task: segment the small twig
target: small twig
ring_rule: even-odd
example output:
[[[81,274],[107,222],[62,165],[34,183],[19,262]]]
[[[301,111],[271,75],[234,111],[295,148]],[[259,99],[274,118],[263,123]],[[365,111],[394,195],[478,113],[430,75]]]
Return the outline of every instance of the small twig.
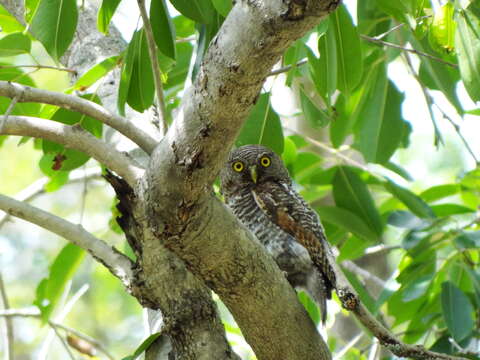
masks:
[[[367,172],[372,172],[369,168],[363,164],[355,160],[350,158],[339,151],[312,138],[308,136],[290,128],[284,128],[287,130],[303,137],[310,143],[315,146],[325,151],[342,160],[346,163],[353,166],[357,167]],[[379,175],[382,179],[384,177]]]
[[[294,64],[295,65],[290,65],[271,71],[268,75],[268,77],[277,75],[282,73],[287,72],[293,68],[293,67],[297,67],[306,64],[308,61],[308,59],[303,59]]]
[[[370,272],[362,268],[353,262],[351,261],[343,261],[341,264],[343,267],[366,280],[370,280],[379,286],[379,287],[384,288],[386,287],[386,282]]]
[[[364,255],[377,255],[384,252],[388,252],[392,250],[402,249],[402,247],[398,245],[387,245],[379,244],[381,245],[376,245],[368,248],[365,250]]]
[[[51,179],[47,177],[44,177],[37,180],[19,192],[14,196],[16,200],[27,202],[29,202],[41,195],[45,193],[45,186]],[[89,168],[84,171],[78,169],[71,172],[68,183],[65,185],[71,185],[85,180],[97,179],[101,179],[101,169],[97,167]],[[0,216],[0,229],[10,220],[11,216],[9,214],[5,213]]]
[[[196,39],[195,35],[190,37],[182,38],[178,38],[174,41],[177,43],[181,43],[195,41]]]
[[[333,357],[333,360],[339,360],[343,359],[345,354],[352,348],[357,344],[364,335],[364,333],[362,332],[358,334],[348,343]]]
[[[395,31],[406,25],[405,23],[401,23],[397,25],[383,33],[374,37],[373,38],[373,39],[380,40],[384,38],[394,31]],[[415,19],[416,21],[420,21],[431,17],[431,15],[424,15],[426,16],[422,16]]]
[[[405,54],[404,58],[407,64],[407,66],[411,74],[415,79],[418,83],[423,93],[434,129],[435,135],[435,145],[437,145],[437,139],[443,145],[443,140],[442,136],[435,119],[432,108],[433,100],[426,88],[420,79],[418,74],[416,72],[409,55]]]
[[[50,326],[55,327],[75,336],[93,345],[97,349],[101,352],[105,354],[109,359],[114,360],[114,356],[97,340],[75,329],[53,320],[49,320],[48,323]],[[0,317],[10,318],[15,317],[34,318],[41,319],[41,314],[37,307],[28,307],[30,308],[15,309],[11,309],[0,311]]]
[[[465,147],[472,157],[477,165],[480,164],[479,160],[476,156],[469,144],[463,135],[460,131],[460,126],[456,123],[453,120],[435,101],[433,98],[431,98],[432,104],[436,106],[438,110],[442,113],[443,117],[452,125],[455,131],[463,143],[464,143]]]
[[[414,49],[404,47],[400,45],[384,41],[376,38],[377,37],[371,37],[360,33],[360,37],[365,40],[376,44],[390,47],[398,49],[421,56],[425,57],[443,64],[454,68],[458,68],[458,65],[447,61],[427,53]]]
[[[144,27],[144,32],[146,36],[151,63],[153,72],[154,80],[155,87],[157,96],[157,100],[159,111],[160,125],[160,131],[162,135],[165,135],[168,127],[167,120],[166,121],[167,114],[165,104],[162,81],[161,78],[161,72],[158,60],[156,43],[155,42],[151,25],[147,13],[144,0],[137,0],[138,5],[142,19]]]
[[[8,318],[5,318],[5,326],[6,330],[5,343],[5,360],[14,360],[14,332],[12,319]],[[0,294],[2,301],[4,310],[8,311],[10,307],[6,290],[2,275],[0,272]]]
[[[75,360],[75,357],[71,351],[69,346],[65,340],[58,331],[58,330],[55,326],[51,326],[52,329],[55,333],[57,337],[60,341],[64,347],[66,351],[69,355],[72,360]]]
[[[13,97],[4,115],[3,119],[0,119],[0,133],[2,132],[5,125],[13,109],[21,95],[20,94],[14,97]]]
[[[0,69],[17,68],[33,68],[38,70],[41,69],[50,69],[60,71],[69,72],[73,74],[77,74],[77,71],[72,69],[56,67],[55,66],[39,65],[0,65]]]

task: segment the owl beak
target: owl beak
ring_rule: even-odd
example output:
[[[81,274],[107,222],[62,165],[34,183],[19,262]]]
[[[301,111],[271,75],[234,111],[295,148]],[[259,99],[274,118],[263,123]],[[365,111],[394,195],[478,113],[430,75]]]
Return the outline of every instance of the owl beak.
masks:
[[[249,170],[251,177],[252,180],[256,185],[258,177],[256,164],[255,166],[254,164],[253,166],[249,167]]]

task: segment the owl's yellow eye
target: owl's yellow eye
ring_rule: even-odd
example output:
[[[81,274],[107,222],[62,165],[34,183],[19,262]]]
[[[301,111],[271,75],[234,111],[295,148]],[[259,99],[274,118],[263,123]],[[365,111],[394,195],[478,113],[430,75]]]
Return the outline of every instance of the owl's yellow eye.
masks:
[[[260,159],[260,163],[263,167],[267,167],[271,165],[271,161],[269,157],[268,156],[264,156]]]
[[[237,172],[242,172],[244,170],[244,166],[243,162],[239,161],[237,161],[232,164],[232,166],[233,170]]]

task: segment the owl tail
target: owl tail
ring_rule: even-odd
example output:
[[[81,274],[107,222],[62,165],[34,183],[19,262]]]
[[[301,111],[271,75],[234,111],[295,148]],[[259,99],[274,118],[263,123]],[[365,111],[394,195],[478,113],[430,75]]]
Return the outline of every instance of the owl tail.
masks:
[[[330,298],[324,278],[322,274],[316,269],[308,275],[306,287],[309,294],[320,308],[321,317],[322,325],[325,325],[327,316],[327,299]]]

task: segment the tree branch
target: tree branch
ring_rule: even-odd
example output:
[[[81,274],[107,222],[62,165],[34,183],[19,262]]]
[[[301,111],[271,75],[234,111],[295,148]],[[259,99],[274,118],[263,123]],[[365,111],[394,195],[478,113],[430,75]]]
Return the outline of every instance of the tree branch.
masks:
[[[131,122],[120,116],[109,113],[105,108],[91,101],[76,96],[45,90],[30,87],[5,81],[0,81],[0,96],[4,96],[12,98],[18,97],[18,102],[36,102],[54,105],[60,107],[78,112],[96,119],[117,130],[135,143],[149,154],[153,151],[158,141],[149,134],[138,128]]]
[[[5,360],[14,360],[14,334],[13,323],[11,319],[5,317],[5,336],[4,340],[5,350]],[[0,272],[0,297],[2,301],[5,311],[10,311],[10,307],[2,274]]]
[[[263,84],[271,69],[291,43],[302,36],[338,5],[336,0],[277,1],[237,2],[210,45],[192,87],[185,92],[182,109],[166,135],[152,155],[145,182],[135,192],[145,194],[150,208],[149,217],[150,227],[159,239],[187,264],[188,268],[218,294],[230,310],[259,359],[330,359],[331,355],[312,322],[299,302],[295,293],[273,260],[217,198],[211,196],[211,185],[223,165],[229,151],[251,107],[255,102]]]
[[[66,147],[81,151],[89,155],[112,170],[116,172],[128,182],[132,187],[143,173],[143,169],[132,159],[125,154],[118,151],[113,148],[83,129],[78,125],[69,126],[60,123],[39,118],[20,116],[10,116],[1,134],[37,137],[60,143]],[[0,115],[0,122],[4,117]]]
[[[45,185],[51,180],[47,177],[39,179],[28,186],[15,195],[15,199],[19,201],[23,201],[28,202],[45,193]],[[97,178],[101,178],[101,168],[89,168],[84,171],[79,169],[72,171],[70,174],[68,183],[66,185],[74,184],[82,181]],[[10,216],[7,213],[0,215],[0,229],[9,221]]]
[[[77,245],[88,252],[97,260],[109,269],[111,273],[121,280],[124,285],[129,288],[134,278],[132,268],[133,264],[130,259],[118,251],[101,240],[95,237],[80,226],[71,223],[57,216],[22,202],[0,194],[0,209],[13,216],[15,216],[37,225],[54,233]]]
[[[60,329],[81,339],[91,344],[97,349],[106,355],[110,360],[114,360],[113,354],[112,356],[109,352],[103,344],[97,340],[75,329],[58,322],[50,319],[47,323],[53,328]],[[9,319],[13,317],[36,318],[41,319],[41,314],[37,307],[31,307],[33,308],[17,309],[11,309],[4,311],[0,311],[0,317],[5,317],[3,318]]]
[[[430,359],[453,360],[460,360],[464,358],[443,354],[427,350],[422,345],[412,345],[406,344],[397,339],[393,333],[392,333],[375,318],[361,302],[352,311],[356,318],[379,340],[380,344],[398,357],[407,357],[415,359]],[[342,289],[350,293],[356,294],[356,293],[338,266],[332,254],[327,252],[327,256],[329,256],[329,261],[334,268],[337,281],[337,288]]]
[[[422,56],[438,62],[443,64],[454,68],[458,68],[458,65],[447,61],[427,53],[414,49],[404,47],[400,45],[384,41],[380,39],[375,37],[371,37],[360,33],[360,37],[365,40],[375,44],[380,45],[386,46],[398,49],[415,54],[419,56]]]
[[[162,135],[165,135],[168,128],[168,125],[166,119],[166,110],[160,68],[157,53],[157,47],[154,38],[152,29],[151,24],[146,11],[145,4],[145,0],[137,0],[138,5],[144,26],[144,29],[148,46],[149,55],[151,62],[152,70],[154,79],[154,83],[156,92],[160,118],[160,130]]]

